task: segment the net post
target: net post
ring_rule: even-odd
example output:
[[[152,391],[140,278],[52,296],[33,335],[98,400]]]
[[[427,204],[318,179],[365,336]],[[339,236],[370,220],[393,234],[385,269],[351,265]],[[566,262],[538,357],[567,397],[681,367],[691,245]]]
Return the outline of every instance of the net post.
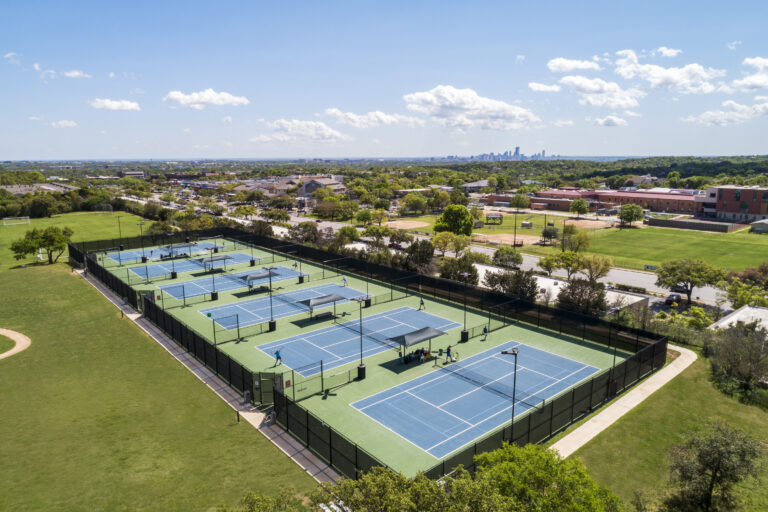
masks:
[[[238,342],[241,338],[240,331],[239,317],[239,313],[238,313],[234,316],[236,316],[237,334],[237,336]]]
[[[186,307],[186,298],[185,287],[186,286],[182,285],[182,290],[183,302],[183,306]]]

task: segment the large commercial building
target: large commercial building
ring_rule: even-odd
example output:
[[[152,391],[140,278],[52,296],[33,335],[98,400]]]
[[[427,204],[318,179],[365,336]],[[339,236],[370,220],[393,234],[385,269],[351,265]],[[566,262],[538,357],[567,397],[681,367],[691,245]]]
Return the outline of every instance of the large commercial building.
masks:
[[[701,196],[697,196],[695,214],[699,217],[710,218],[739,223],[747,223],[759,220],[768,219],[768,187],[732,185],[708,187]]]

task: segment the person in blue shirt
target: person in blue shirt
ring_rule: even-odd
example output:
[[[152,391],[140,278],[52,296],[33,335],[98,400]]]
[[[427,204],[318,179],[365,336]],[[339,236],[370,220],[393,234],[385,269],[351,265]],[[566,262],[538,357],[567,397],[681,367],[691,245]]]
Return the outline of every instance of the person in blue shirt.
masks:
[[[273,366],[277,366],[278,364],[282,364],[282,358],[280,352],[280,350],[279,349],[274,352],[275,358],[275,365]]]

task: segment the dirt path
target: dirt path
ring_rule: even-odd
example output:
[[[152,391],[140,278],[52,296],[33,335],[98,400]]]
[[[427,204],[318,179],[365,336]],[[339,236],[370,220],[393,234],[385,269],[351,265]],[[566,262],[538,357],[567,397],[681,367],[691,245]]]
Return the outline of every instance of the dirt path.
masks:
[[[0,335],[4,336],[15,342],[15,347],[1,354],[0,355],[0,360],[9,357],[26,349],[31,345],[31,340],[26,336],[18,332],[7,329],[0,328]]]
[[[403,220],[399,221],[391,221],[384,224],[387,226],[396,229],[413,229],[418,228],[425,227],[429,225],[428,223],[419,221],[414,221]]]

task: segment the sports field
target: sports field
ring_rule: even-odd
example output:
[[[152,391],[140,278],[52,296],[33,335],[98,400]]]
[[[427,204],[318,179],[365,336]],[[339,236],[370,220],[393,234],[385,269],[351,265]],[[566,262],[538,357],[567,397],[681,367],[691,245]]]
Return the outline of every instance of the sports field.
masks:
[[[702,258],[713,265],[734,270],[741,270],[749,266],[756,266],[765,261],[768,250],[768,236],[744,232],[722,233],[713,233],[658,227],[646,227],[630,229],[606,229],[594,231],[592,242],[587,252],[612,257],[616,266],[635,269],[643,269],[645,265],[658,265],[664,261],[680,258]],[[528,253],[544,255],[554,252],[559,252],[559,248],[549,247],[525,246],[522,251]]]
[[[53,225],[73,227],[77,240],[117,237],[117,222],[111,213],[61,215],[50,219],[32,219],[32,225],[0,227],[0,269],[0,326],[26,333],[33,341],[28,350],[0,361],[0,483],[0,510],[28,511],[211,510],[220,503],[235,503],[249,488],[275,496],[281,487],[292,484],[299,494],[308,494],[316,483],[269,441],[245,422],[237,424],[232,410],[129,320],[121,318],[119,312],[99,293],[71,271],[65,263],[8,269],[17,264],[8,250],[9,243],[34,227]],[[128,229],[125,215],[122,220],[123,236]]]
[[[256,263],[235,264],[225,272],[196,272],[136,285],[137,289],[151,291],[155,303],[252,372],[282,372],[285,396],[299,400],[312,414],[387,465],[410,476],[427,469],[445,457],[510,423],[513,394],[516,416],[551,399],[614,363],[612,350],[563,335],[518,324],[502,327],[498,323],[485,339],[481,327],[489,325],[488,313],[467,309],[466,313],[460,304],[412,294],[390,283],[373,281],[317,263],[287,259],[262,248],[252,248]],[[508,356],[500,355],[503,349],[519,348],[517,381]],[[183,299],[173,291],[193,286],[207,286],[206,290]],[[464,325],[475,334],[467,343],[458,343]],[[405,338],[429,331],[413,345],[400,345]],[[357,381],[357,366],[362,361],[366,367],[366,379]],[[248,286],[248,275],[259,276],[258,286]],[[213,281],[230,284],[216,288],[218,296],[212,295]],[[229,240],[220,239],[212,242],[224,247],[232,246]],[[274,271],[270,289],[263,276]],[[274,332],[266,328],[269,319],[277,323]],[[444,356],[450,345],[455,362]],[[356,299],[370,299],[370,307]],[[252,253],[240,246],[237,251]]]

